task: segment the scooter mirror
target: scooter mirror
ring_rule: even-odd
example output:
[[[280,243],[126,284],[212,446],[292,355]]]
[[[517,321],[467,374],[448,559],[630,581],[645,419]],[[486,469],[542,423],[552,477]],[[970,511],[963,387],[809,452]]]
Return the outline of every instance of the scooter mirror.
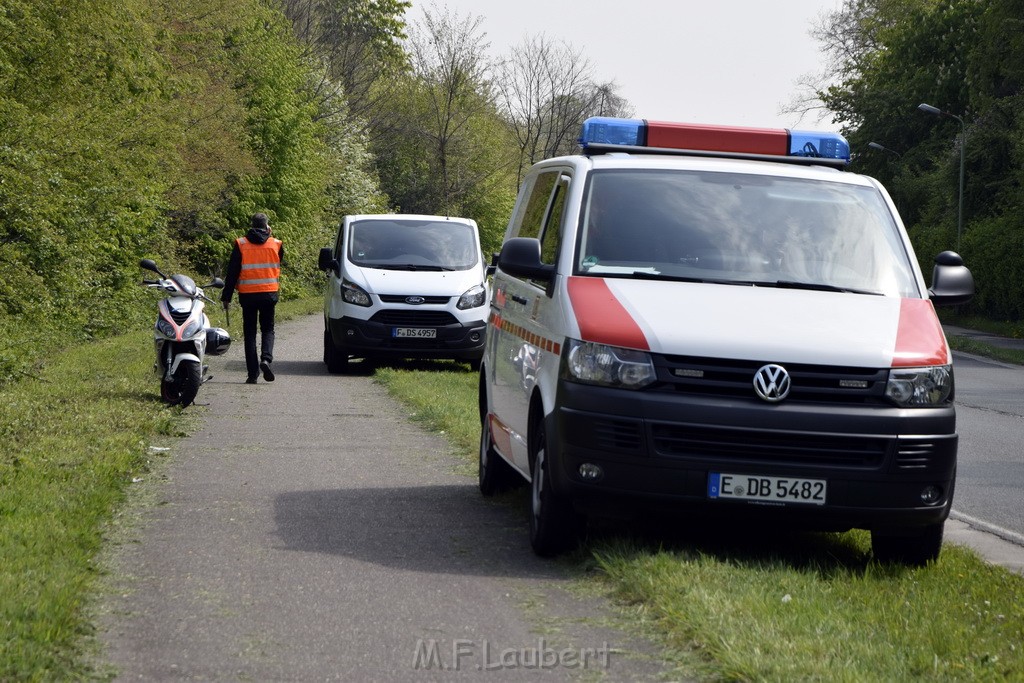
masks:
[[[225,283],[224,283],[223,279],[219,278],[220,277],[215,277],[210,284],[206,285],[206,287],[219,288],[223,288]]]
[[[159,273],[156,263],[150,259],[141,259],[138,265],[142,268],[150,271]]]

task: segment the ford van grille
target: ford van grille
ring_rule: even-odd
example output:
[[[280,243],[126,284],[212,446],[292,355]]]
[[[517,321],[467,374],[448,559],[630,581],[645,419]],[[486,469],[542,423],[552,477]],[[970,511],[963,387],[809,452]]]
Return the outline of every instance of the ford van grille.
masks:
[[[689,394],[743,398],[754,398],[753,379],[756,371],[771,360],[744,361],[698,357],[653,355],[662,389]],[[884,369],[781,363],[789,373],[792,384],[786,402],[867,403],[882,404],[888,371]]]
[[[422,310],[382,310],[372,316],[371,321],[377,323],[390,326],[417,327],[437,327],[459,323],[451,313],[445,311]]]
[[[436,296],[404,295],[378,295],[382,303],[401,304],[410,304],[409,299],[414,297],[418,299],[415,305],[424,305],[428,304],[437,305],[445,305],[450,301],[451,297],[447,296]]]
[[[651,426],[655,450],[661,455],[691,457],[703,459],[717,459],[761,461],[777,464],[807,464],[833,466],[874,468],[881,465],[889,448],[890,439],[828,434],[793,433],[764,430],[747,430],[674,424],[656,424]]]

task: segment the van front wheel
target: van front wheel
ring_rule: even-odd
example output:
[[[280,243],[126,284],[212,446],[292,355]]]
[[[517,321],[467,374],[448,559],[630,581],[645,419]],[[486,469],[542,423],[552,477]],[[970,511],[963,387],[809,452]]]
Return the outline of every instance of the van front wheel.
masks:
[[[872,553],[878,562],[901,564],[911,566],[924,566],[930,561],[937,560],[941,551],[944,523],[940,522],[915,529],[911,532],[895,532],[883,530],[871,530]]]
[[[572,547],[577,540],[583,519],[573,509],[571,503],[556,495],[551,486],[550,469],[552,465],[548,457],[548,448],[543,418],[539,418],[533,430],[533,463],[531,487],[530,535],[531,545],[536,555],[548,557],[556,555]]]
[[[331,336],[330,331],[325,329],[324,334],[324,346],[323,359],[330,374],[341,374],[347,371],[348,365],[348,355],[345,349],[336,347]]]

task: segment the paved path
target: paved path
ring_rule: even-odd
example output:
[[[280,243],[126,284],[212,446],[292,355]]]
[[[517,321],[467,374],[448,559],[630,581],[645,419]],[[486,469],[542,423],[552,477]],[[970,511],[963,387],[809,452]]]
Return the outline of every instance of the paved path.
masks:
[[[245,385],[241,343],[212,363],[215,378],[200,391],[199,402],[207,404],[199,431],[175,442],[161,482],[148,484],[157,501],[143,510],[141,523],[115,553],[116,591],[104,608],[102,641],[108,663],[123,680],[455,680],[491,674],[491,680],[567,680],[607,675],[609,680],[654,680],[662,668],[649,645],[605,624],[612,611],[601,598],[574,596],[564,565],[536,558],[529,550],[524,501],[502,502],[482,499],[472,478],[462,475],[446,441],[410,423],[407,413],[366,377],[326,375],[321,360],[322,321],[312,316],[279,326],[276,382]]]

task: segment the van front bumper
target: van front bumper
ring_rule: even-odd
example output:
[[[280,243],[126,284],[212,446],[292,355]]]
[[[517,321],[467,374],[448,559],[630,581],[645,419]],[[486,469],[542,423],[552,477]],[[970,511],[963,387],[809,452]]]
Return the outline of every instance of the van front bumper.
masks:
[[[330,318],[328,324],[335,347],[355,357],[421,358],[434,358],[464,360],[479,360],[483,355],[486,321],[482,320],[465,323],[458,322],[437,326],[417,325],[415,329],[433,329],[435,337],[400,337],[395,334],[396,326],[348,317]]]
[[[581,511],[603,511],[622,503],[634,509],[638,502],[678,508],[701,506],[724,516],[788,519],[807,528],[834,529],[916,526],[940,522],[948,516],[954,491],[957,447],[953,407],[909,409],[877,405],[768,404],[758,400],[634,392],[561,382],[555,409],[549,417],[548,432],[554,491],[570,498]],[[750,501],[710,497],[709,477],[713,473],[760,477],[777,477],[824,480],[828,487],[824,505],[783,501]],[[922,496],[930,486],[939,489],[939,498],[924,503]]]

